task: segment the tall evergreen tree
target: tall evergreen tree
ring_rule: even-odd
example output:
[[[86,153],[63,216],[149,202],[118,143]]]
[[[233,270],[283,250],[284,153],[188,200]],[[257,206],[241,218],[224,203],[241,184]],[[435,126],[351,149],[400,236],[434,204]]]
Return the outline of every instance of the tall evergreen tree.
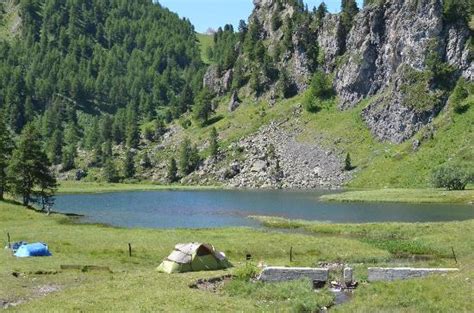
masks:
[[[126,157],[124,161],[124,165],[123,167],[124,173],[124,177],[127,178],[133,178],[136,172],[135,167],[133,154],[129,149],[126,154]]]
[[[0,200],[3,200],[4,194],[8,190],[7,169],[9,163],[11,159],[13,148],[14,150],[14,143],[12,139],[12,134],[9,130],[5,122],[2,114],[0,114]]]
[[[8,176],[12,183],[12,192],[16,195],[22,197],[23,205],[29,205],[35,198],[35,187],[40,188],[40,197],[50,197],[54,192],[56,185],[56,180],[53,173],[49,169],[50,163],[45,153],[42,149],[41,137],[32,124],[28,124],[22,132],[18,143],[18,147],[14,150],[12,160],[8,168]]]
[[[103,175],[106,182],[111,183],[115,183],[119,181],[119,179],[116,167],[115,166],[115,165],[111,159],[108,159],[105,164],[103,168]]]
[[[212,102],[213,96],[211,92],[208,88],[204,88],[198,95],[196,99],[196,101],[193,111],[194,109],[194,117],[200,124],[202,126],[206,124],[212,111]]]
[[[218,136],[217,131],[215,127],[212,127],[210,134],[209,140],[209,144],[210,152],[211,157],[216,157],[218,153]]]
[[[196,146],[192,145],[191,141],[186,137],[181,144],[179,152],[179,168],[182,176],[186,176],[193,172],[197,167],[199,163],[200,159],[198,151]]]
[[[176,160],[173,158],[171,158],[168,165],[167,174],[167,178],[168,182],[173,183],[177,181],[178,180],[178,176],[177,174],[178,170]]]

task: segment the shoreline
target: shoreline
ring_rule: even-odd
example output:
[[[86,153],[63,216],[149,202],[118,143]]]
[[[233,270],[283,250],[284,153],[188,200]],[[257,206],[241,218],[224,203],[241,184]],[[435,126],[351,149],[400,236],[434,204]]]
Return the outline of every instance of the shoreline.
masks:
[[[401,188],[357,189],[323,189],[331,193],[319,197],[320,200],[326,202],[364,202],[371,203],[375,202],[388,203],[437,204],[435,203],[474,205],[474,188],[471,187],[463,191],[448,191],[443,189],[425,188]],[[256,191],[291,191],[314,192],[324,190],[322,189],[303,189],[299,190],[287,189],[242,189],[225,186],[221,186],[181,185],[177,184],[169,185],[160,185],[147,182],[135,183],[112,183],[82,182],[62,181],[59,186],[57,195],[94,194],[117,192],[142,191],[207,191],[217,190]]]
[[[424,204],[449,204],[472,205],[474,204],[474,189],[470,188],[462,191],[449,191],[444,189],[424,188],[388,188],[384,189],[350,189],[336,194],[324,195],[319,198],[323,201],[330,202],[362,202],[371,203],[375,202],[386,203],[401,203]]]

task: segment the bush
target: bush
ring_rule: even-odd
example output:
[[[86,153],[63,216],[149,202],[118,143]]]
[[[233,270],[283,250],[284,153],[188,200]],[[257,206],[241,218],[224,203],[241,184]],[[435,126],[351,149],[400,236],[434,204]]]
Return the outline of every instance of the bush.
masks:
[[[445,188],[449,190],[463,190],[466,188],[467,184],[474,181],[474,174],[471,169],[459,166],[451,165],[443,165],[435,170],[432,175],[433,185],[437,188]]]
[[[258,267],[251,263],[247,263],[242,267],[239,268],[234,271],[234,275],[236,279],[241,280],[247,281],[253,278],[257,277],[260,271]]]
[[[467,111],[472,101],[468,99],[472,91],[474,83],[468,84],[464,78],[460,78],[457,83],[450,97],[449,101],[453,108],[456,113],[461,114]]]
[[[314,75],[312,79],[311,84],[303,100],[303,104],[306,110],[313,113],[318,112],[321,108],[321,101],[330,99],[334,97],[335,95],[334,89],[333,89],[331,77],[322,71],[317,71]]]

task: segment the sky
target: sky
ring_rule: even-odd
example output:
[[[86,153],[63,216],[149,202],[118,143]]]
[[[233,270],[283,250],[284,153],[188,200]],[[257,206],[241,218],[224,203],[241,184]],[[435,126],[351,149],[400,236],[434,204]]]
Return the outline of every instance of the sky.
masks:
[[[189,18],[195,27],[196,31],[203,33],[209,28],[217,29],[219,27],[231,23],[237,26],[241,19],[247,20],[253,8],[253,0],[157,0],[164,6],[183,17]],[[324,0],[330,12],[339,12],[341,0]],[[304,0],[310,8],[317,6],[323,1],[321,0]],[[362,0],[358,0],[360,8]]]

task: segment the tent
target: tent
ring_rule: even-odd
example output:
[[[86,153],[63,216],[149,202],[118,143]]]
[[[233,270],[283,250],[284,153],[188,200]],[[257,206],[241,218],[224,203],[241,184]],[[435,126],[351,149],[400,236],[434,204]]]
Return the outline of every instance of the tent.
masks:
[[[158,271],[166,273],[178,273],[194,271],[215,270],[223,269],[231,267],[232,265],[227,259],[224,253],[216,251],[212,245],[199,243],[189,243],[185,244],[177,244],[173,252],[161,263],[157,269]]]
[[[31,244],[24,244],[19,247],[14,255],[17,257],[34,257],[47,256],[51,256],[51,254],[49,250],[47,245],[43,243],[35,243]]]

